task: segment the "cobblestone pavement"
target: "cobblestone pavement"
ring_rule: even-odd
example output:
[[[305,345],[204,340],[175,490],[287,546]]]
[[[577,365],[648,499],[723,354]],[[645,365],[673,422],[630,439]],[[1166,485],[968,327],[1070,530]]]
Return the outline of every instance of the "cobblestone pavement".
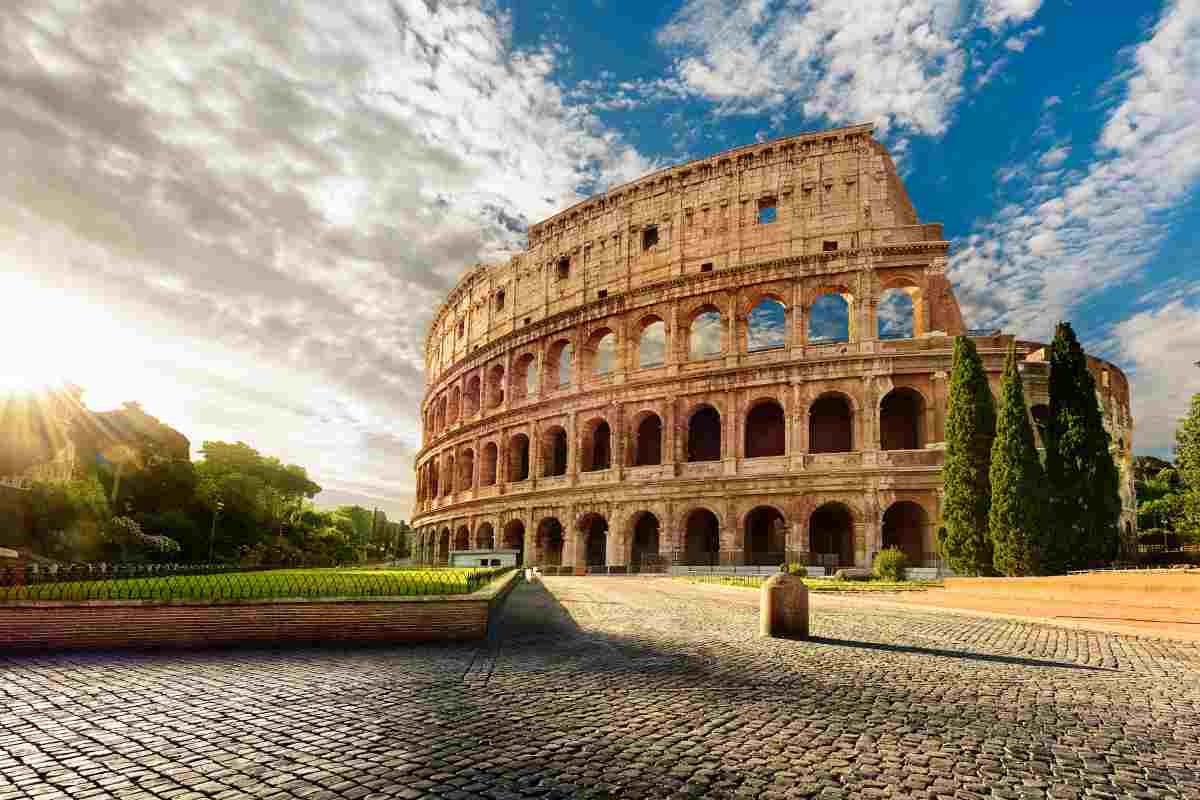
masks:
[[[15,798],[386,798],[647,797],[1200,798],[1200,649],[1197,645],[814,597],[812,642],[757,639],[756,591],[638,578],[551,578],[513,592],[492,643],[455,645],[152,654],[102,653],[0,659],[0,800]]]

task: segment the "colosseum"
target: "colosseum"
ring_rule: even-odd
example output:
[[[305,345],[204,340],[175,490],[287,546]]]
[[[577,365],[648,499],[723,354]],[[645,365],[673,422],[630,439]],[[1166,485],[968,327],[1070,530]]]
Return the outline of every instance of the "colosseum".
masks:
[[[476,266],[461,279],[435,315],[425,346],[427,386],[422,408],[423,442],[416,458],[415,557],[422,563],[445,564],[452,550],[516,548],[524,561],[554,572],[656,572],[675,565],[777,565],[785,561],[827,568],[868,567],[878,549],[899,545],[913,564],[937,568],[943,436],[953,336],[973,336],[996,392],[1011,334],[966,329],[946,273],[948,243],[938,223],[920,223],[889,153],[864,124],[746,146],[659,171],[595,196],[529,228],[527,249],[504,264]],[[1123,527],[1132,532],[1132,426],[1126,377],[1110,363],[1090,358],[1122,479]],[[1034,421],[1047,412],[1047,347],[1016,339]]]

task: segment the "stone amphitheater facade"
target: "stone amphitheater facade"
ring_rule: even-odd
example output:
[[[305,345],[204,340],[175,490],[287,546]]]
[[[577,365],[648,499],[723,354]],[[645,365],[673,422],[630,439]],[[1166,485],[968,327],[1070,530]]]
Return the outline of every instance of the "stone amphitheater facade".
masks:
[[[586,200],[528,229],[528,249],[504,264],[477,266],[461,279],[436,314],[425,347],[427,386],[422,406],[423,442],[415,461],[418,487],[413,519],[415,556],[423,563],[446,563],[449,550],[511,548],[547,569],[621,572],[661,568],[665,564],[805,564],[867,567],[880,547],[900,545],[913,563],[936,566],[945,414],[954,335],[973,335],[996,392],[1010,335],[966,330],[946,272],[948,246],[940,224],[920,223],[889,154],[867,126],[852,126],[755,144],[659,171]],[[1127,379],[1114,365],[1089,359],[1122,473],[1123,526],[1132,533],[1132,426]],[[1017,339],[1031,412],[1036,419],[1047,410],[1046,346]],[[902,338],[880,334],[881,299],[898,290],[908,315]],[[817,309],[823,303],[844,316],[840,335],[816,334]],[[775,322],[765,336],[755,328],[760,312]]]

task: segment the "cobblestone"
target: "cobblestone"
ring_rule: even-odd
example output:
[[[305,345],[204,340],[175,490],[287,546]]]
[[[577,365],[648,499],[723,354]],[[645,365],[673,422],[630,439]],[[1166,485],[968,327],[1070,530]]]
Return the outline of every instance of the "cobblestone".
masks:
[[[225,800],[267,798],[443,798],[678,797],[773,798],[1200,798],[1200,647],[1193,644],[815,598],[811,642],[757,639],[755,593],[743,589],[638,578],[554,578],[514,591],[493,642],[472,644],[151,654],[98,653],[0,659],[0,800],[65,797]]]

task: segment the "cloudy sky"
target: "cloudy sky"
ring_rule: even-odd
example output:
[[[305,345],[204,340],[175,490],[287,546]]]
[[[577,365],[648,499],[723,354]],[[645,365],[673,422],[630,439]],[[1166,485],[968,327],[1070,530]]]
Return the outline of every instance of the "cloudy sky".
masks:
[[[396,519],[411,512],[424,330],[440,298],[470,264],[520,248],[527,225],[591,193],[652,169],[744,143],[837,124],[870,121],[897,157],[922,220],[943,221],[956,244],[952,273],[969,324],[1045,338],[1058,318],[1072,320],[1089,348],[1120,363],[1134,378],[1138,449],[1165,454],[1189,394],[1200,390],[1200,96],[1200,0],[1128,0],[1097,14],[1094,3],[1060,0],[576,0],[464,3],[441,0],[250,0],[6,0],[0,7],[0,152],[6,180],[0,183],[0,328],[9,383],[65,376],[85,386],[93,409],[133,399],[192,439],[246,440],[263,451],[306,466],[326,490],[320,502],[380,505]]]

